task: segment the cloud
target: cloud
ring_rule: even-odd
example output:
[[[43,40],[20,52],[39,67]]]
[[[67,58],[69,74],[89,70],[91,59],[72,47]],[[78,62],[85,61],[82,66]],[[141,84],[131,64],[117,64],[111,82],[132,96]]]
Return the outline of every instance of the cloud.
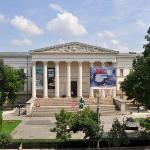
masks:
[[[104,36],[103,33],[99,33],[101,32],[97,33],[97,36],[101,38],[105,37]]]
[[[80,23],[78,18],[71,13],[67,12],[62,12],[64,13],[58,13],[56,18],[48,22],[47,27],[47,29],[51,32],[52,32],[65,35],[80,36],[86,34],[87,32],[84,26]]]
[[[142,28],[146,28],[146,25],[144,21],[140,19],[139,18],[136,22],[137,27]]]
[[[102,32],[97,33],[97,37],[101,37],[100,38],[99,40],[103,47],[106,48],[117,50],[123,52],[129,52],[129,49],[127,45],[123,43],[120,39],[118,39],[117,35],[111,31],[107,30]]]
[[[113,39],[112,42],[114,44],[119,44],[119,41],[115,39]]]
[[[5,20],[5,16],[1,14],[0,15],[0,23],[4,22]]]
[[[104,35],[110,37],[115,37],[114,33],[113,33],[110,31],[104,31]]]
[[[10,19],[10,23],[20,30],[28,34],[36,35],[40,35],[43,34],[43,31],[32,21],[28,19],[23,16],[15,16],[11,21]]]
[[[30,39],[24,38],[26,39],[20,40],[15,39],[11,41],[11,44],[15,46],[28,46],[32,45],[32,41],[28,40]]]
[[[64,10],[60,5],[52,3],[50,3],[48,7],[59,12],[65,12],[65,8]]]
[[[115,37],[115,34],[113,32],[106,30],[102,32],[98,32],[97,35],[97,36],[102,38],[106,37],[113,38]]]

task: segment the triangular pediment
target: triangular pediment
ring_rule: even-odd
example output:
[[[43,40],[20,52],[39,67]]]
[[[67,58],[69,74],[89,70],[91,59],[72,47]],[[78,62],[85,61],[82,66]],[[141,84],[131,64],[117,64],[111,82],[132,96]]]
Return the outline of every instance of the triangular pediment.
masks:
[[[91,45],[77,42],[71,42],[69,43],[61,44],[48,47],[34,50],[30,51],[30,53],[118,53],[118,51],[108,49],[104,48]]]

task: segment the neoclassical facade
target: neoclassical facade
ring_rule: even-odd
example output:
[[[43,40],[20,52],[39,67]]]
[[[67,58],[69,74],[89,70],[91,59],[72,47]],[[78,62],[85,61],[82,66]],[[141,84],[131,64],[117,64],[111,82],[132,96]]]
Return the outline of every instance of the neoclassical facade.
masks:
[[[22,69],[26,75],[27,80],[23,90],[22,88],[22,93],[26,93],[31,94],[32,98],[35,99],[38,97],[48,98],[53,97],[93,97],[96,91],[90,88],[90,75],[89,73],[90,67],[109,66],[114,66],[116,69],[116,81],[117,83],[115,88],[105,89],[101,91],[103,97],[110,96],[115,97],[118,92],[119,94],[120,88],[120,82],[122,82],[127,74],[128,74],[132,66],[132,62],[134,58],[138,55],[134,53],[118,53],[120,52],[95,46],[81,43],[77,42],[69,42],[71,43],[61,44],[57,45],[39,49],[28,51],[30,52],[10,52],[12,53],[6,52],[0,52],[0,59],[3,59],[4,63],[12,66],[16,68]]]

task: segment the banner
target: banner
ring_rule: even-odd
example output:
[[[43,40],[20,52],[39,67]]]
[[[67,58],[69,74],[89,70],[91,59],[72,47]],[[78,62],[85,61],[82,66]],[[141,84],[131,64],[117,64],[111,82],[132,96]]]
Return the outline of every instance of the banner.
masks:
[[[55,89],[55,68],[48,68],[48,89]]]
[[[42,67],[38,66],[36,68],[36,89],[43,89],[43,67],[41,66]]]
[[[116,86],[116,71],[114,67],[91,67],[90,70],[90,87],[97,89],[105,88],[109,88],[109,87],[111,88]]]

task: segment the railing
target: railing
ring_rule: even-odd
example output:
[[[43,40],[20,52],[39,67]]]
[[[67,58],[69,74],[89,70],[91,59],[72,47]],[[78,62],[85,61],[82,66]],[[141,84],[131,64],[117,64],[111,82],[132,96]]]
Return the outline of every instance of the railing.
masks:
[[[113,99],[113,101],[116,107],[116,109],[120,110],[121,112],[125,112],[126,110],[126,104],[125,100],[121,99],[120,99],[116,97],[116,98]]]
[[[28,116],[32,115],[32,111],[35,99],[31,98],[30,100],[26,102],[26,115]]]

